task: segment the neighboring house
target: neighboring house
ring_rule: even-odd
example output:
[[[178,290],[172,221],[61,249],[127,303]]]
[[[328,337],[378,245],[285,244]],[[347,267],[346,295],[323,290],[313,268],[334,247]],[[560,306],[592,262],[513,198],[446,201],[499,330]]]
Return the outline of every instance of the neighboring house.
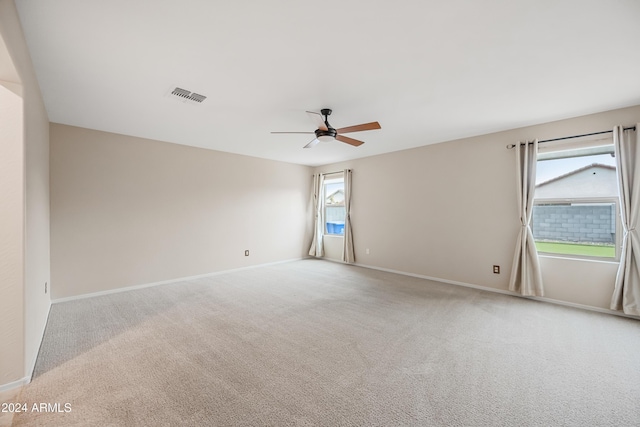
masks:
[[[544,182],[536,186],[532,225],[533,236],[536,241],[568,242],[590,244],[603,244],[610,245],[615,243],[615,236],[617,212],[616,208],[618,191],[616,170],[614,166],[594,163]]]
[[[589,165],[554,178],[537,185],[535,191],[535,199],[540,200],[549,199],[586,198],[617,197],[618,194],[616,170],[614,166],[596,163]]]
[[[326,205],[344,205],[344,200],[345,198],[343,189],[338,189],[335,191],[327,196],[325,201]]]

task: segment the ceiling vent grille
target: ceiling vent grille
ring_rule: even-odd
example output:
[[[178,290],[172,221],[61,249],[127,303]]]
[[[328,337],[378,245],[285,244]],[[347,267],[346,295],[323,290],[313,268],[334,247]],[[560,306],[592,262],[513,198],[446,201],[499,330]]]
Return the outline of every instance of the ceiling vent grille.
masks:
[[[193,92],[177,87],[170,92],[171,97],[177,97],[185,102],[197,104],[201,104],[207,97],[203,95]]]

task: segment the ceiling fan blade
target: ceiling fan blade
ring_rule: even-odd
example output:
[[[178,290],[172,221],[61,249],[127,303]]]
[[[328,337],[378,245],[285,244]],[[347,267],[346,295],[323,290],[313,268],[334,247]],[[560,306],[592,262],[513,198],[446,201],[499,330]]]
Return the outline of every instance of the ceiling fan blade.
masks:
[[[314,140],[313,140],[303,147],[304,148],[310,148],[316,145],[320,142],[316,137]]]
[[[335,138],[336,140],[349,144],[353,146],[359,146],[365,143],[363,142],[355,139],[340,135],[337,135]]]
[[[271,134],[314,134],[314,132],[271,132]]]
[[[310,118],[318,128],[319,129],[324,130],[328,130],[328,129],[325,123],[322,115],[318,113],[309,111],[306,111],[306,112]]]
[[[372,122],[370,123],[356,125],[343,128],[337,129],[338,134],[346,133],[364,131],[370,130],[381,129],[380,123],[376,122]]]

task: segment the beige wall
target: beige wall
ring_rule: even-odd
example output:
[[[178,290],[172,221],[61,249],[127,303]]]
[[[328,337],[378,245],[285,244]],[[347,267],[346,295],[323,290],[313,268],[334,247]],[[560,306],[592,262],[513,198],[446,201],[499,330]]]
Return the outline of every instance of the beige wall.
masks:
[[[302,257],[307,249],[310,211],[311,168],[307,167],[56,124],[50,127],[51,145],[51,197],[52,295],[55,299],[278,261]],[[246,249],[250,250],[250,257],[243,256]]]
[[[2,63],[0,70],[0,80],[4,80],[3,86],[11,88],[13,93],[20,96],[20,107],[12,110],[20,112],[14,123],[20,127],[20,141],[19,154],[22,161],[13,165],[20,168],[20,182],[3,183],[16,194],[20,193],[21,227],[15,226],[13,233],[20,233],[20,241],[8,243],[3,239],[6,248],[22,260],[19,296],[20,302],[9,295],[4,287],[0,288],[0,301],[11,304],[9,309],[1,308],[0,337],[9,334],[20,338],[10,342],[0,338],[0,351],[11,355],[12,363],[0,363],[0,387],[12,382],[24,381],[30,377],[43,335],[50,304],[49,294],[44,292],[44,283],[49,281],[49,152],[48,119],[13,0],[0,0],[0,59]],[[5,321],[8,315],[14,319],[11,323]],[[10,201],[3,198],[3,209]]]
[[[43,103],[39,98],[39,94],[25,87],[25,125],[26,193],[25,294],[25,337],[26,367],[29,374],[33,370],[46,324],[50,303],[50,223],[49,176],[49,120]]]
[[[514,152],[504,147],[520,140],[542,139],[607,130],[618,124],[631,125],[640,121],[640,106],[433,145],[316,168],[317,172],[332,171],[348,167],[353,169],[352,219],[357,263],[372,266],[498,289],[507,290],[511,263],[519,224],[516,200]],[[617,264],[589,262],[565,259],[542,259],[542,265],[547,297],[554,299],[601,308],[608,308]],[[331,244],[326,256],[337,260],[342,252]],[[492,274],[493,264],[501,265],[501,275]]]
[[[0,160],[0,343],[0,386],[21,379],[24,375],[24,302],[23,298],[24,272],[24,166],[22,123],[22,98],[6,88],[6,84],[1,84],[0,89]]]

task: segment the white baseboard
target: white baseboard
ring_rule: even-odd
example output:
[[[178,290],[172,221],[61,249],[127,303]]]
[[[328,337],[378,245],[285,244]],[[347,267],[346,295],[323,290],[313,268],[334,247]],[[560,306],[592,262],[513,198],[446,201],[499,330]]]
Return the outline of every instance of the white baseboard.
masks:
[[[456,281],[435,277],[401,271],[368,265],[356,263],[352,265],[369,269],[382,271],[439,282],[481,290],[496,293],[522,298],[575,308],[609,314],[632,319],[639,320],[639,317],[628,315],[622,312],[603,308],[557,300],[545,297],[540,297],[524,296],[511,291],[494,288]],[[326,259],[333,262],[342,262],[340,261]]]
[[[519,296],[524,298],[565,306],[592,311],[624,317],[637,320],[640,318],[629,315],[619,311],[607,309],[586,305],[558,300],[553,299],[545,297],[527,297],[521,296],[516,294],[515,296]]]
[[[25,377],[16,381],[9,383],[1,385],[0,386],[0,392],[3,392],[11,390],[17,388],[21,387],[30,383],[31,379],[30,375],[29,377]]]
[[[52,303],[50,300],[47,311],[46,319],[42,327],[40,335],[40,344],[36,353],[32,361],[30,362],[27,361],[26,365],[28,368],[27,372],[25,373],[30,380],[33,376],[34,371],[37,360],[42,343],[47,325]]]
[[[184,281],[199,279],[228,273],[241,271],[256,268],[302,260],[302,257],[284,260],[231,269],[191,276],[176,278],[168,280],[130,286],[118,288],[102,291],[54,299],[50,302],[54,304],[82,299],[95,297],[141,289]]]
[[[40,336],[40,345],[32,361],[25,361],[25,366],[27,366],[27,369],[25,373],[26,376],[16,381],[6,384],[0,385],[0,392],[11,390],[29,384],[31,381],[37,360],[39,352],[43,339],[50,312],[51,306],[51,302],[50,302],[47,309],[47,313],[45,322],[44,322]]]
[[[369,269],[383,271],[406,276],[419,278],[433,281],[471,288],[487,291],[508,295],[513,296],[521,296],[516,293],[510,291],[478,285],[457,281],[430,276],[412,273],[391,269],[357,263],[352,265]]]

